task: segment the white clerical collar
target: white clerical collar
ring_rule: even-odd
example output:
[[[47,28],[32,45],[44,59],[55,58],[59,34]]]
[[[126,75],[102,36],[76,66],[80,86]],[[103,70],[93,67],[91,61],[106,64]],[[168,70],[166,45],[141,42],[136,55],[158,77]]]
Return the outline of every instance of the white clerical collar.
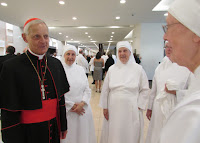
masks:
[[[45,54],[45,52],[43,55],[39,55],[34,53],[29,49],[31,48],[28,48],[29,52],[35,56],[36,56],[40,59],[39,60],[43,59],[43,58]]]

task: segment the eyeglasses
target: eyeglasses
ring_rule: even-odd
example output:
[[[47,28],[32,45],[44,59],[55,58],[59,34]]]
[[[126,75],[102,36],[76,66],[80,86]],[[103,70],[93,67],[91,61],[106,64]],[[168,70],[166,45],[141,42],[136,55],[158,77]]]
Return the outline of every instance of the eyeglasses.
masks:
[[[169,27],[176,24],[182,24],[180,23],[172,23],[174,24],[164,25],[162,27],[164,32],[166,33]]]

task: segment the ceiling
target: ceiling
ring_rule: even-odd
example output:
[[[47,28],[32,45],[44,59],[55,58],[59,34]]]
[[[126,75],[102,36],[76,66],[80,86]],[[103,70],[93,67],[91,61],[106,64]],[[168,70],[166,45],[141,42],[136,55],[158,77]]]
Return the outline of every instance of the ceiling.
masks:
[[[0,20],[4,21],[11,24],[22,27],[26,20],[33,17],[37,17],[45,21],[49,27],[55,27],[49,29],[50,33],[50,36],[58,40],[63,41],[72,41],[80,41],[76,43],[72,42],[77,46],[80,46],[80,43],[89,48],[96,49],[99,43],[105,44],[104,45],[105,50],[108,47],[111,36],[113,36],[110,46],[113,47],[116,45],[116,42],[123,40],[130,31],[134,29],[134,24],[145,23],[161,23],[165,22],[164,12],[152,12],[152,10],[161,0],[126,0],[126,4],[121,4],[119,0],[65,0],[65,5],[60,5],[58,0],[0,0],[0,3],[5,2],[9,5],[6,7],[0,6]],[[86,26],[89,28],[77,28],[81,26]],[[110,28],[110,26],[120,26],[117,28]],[[120,16],[119,20],[114,19],[116,16]],[[77,20],[72,20],[72,17],[77,17]],[[86,31],[89,34],[85,34]],[[116,32],[113,35],[112,32]],[[91,36],[90,38],[87,36]]]

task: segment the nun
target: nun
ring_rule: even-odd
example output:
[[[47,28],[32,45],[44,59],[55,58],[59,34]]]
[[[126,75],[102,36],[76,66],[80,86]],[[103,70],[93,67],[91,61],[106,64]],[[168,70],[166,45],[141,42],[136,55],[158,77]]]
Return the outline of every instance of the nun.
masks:
[[[65,47],[64,45],[63,53],[61,59],[67,77],[70,85],[70,91],[64,95],[65,97],[65,102],[67,115],[68,125],[68,131],[66,139],[61,140],[61,143],[96,143],[96,139],[95,132],[94,124],[91,107],[90,105],[91,91],[89,87],[88,80],[85,74],[84,68],[76,64],[75,59],[76,59],[77,51],[76,47],[71,45],[66,45]]]
[[[175,0],[170,6],[168,11],[168,15],[166,20],[167,24],[164,27],[165,34],[163,39],[168,41],[172,47],[172,56],[175,62],[176,62],[180,65],[187,67],[190,71],[194,73],[195,79],[191,83],[188,94],[175,108],[169,116],[164,127],[161,132],[160,139],[159,143],[200,143],[200,138],[199,134],[200,130],[200,73],[200,0]]]
[[[180,66],[175,63],[173,63],[173,60],[171,56],[172,51],[172,47],[166,41],[165,47],[165,51],[166,55],[163,60],[161,64],[156,68],[155,73],[153,78],[152,87],[149,96],[149,100],[147,113],[147,117],[150,121],[149,127],[146,139],[146,143],[157,143],[159,138],[159,135],[163,126],[164,125],[167,118],[171,112],[178,102],[180,102],[184,97],[187,92],[191,78],[193,77],[192,74],[186,67]],[[171,93],[167,93],[166,88],[165,90],[166,87],[171,88],[169,92]]]
[[[145,72],[142,67],[135,62],[132,52],[132,47],[128,41],[121,41],[117,43],[117,63],[111,66],[108,71],[105,78],[100,99],[100,105],[103,110],[104,117],[102,130],[100,142],[103,143],[143,143],[143,120],[142,111],[145,110],[148,101],[148,97],[149,87],[148,80]]]

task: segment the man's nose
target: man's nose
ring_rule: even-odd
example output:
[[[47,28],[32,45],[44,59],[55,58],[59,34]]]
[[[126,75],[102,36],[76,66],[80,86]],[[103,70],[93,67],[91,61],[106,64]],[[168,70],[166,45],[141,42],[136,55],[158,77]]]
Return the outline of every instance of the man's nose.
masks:
[[[40,42],[45,42],[45,38],[42,36],[41,35]]]
[[[167,41],[168,41],[167,38],[167,33],[165,33],[163,37],[164,40]]]

